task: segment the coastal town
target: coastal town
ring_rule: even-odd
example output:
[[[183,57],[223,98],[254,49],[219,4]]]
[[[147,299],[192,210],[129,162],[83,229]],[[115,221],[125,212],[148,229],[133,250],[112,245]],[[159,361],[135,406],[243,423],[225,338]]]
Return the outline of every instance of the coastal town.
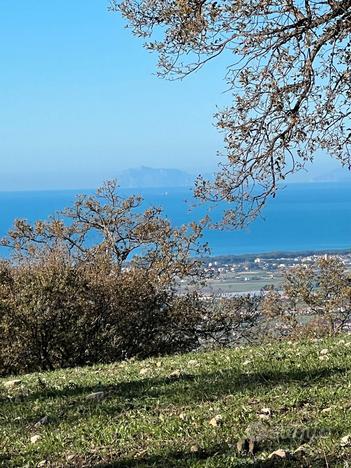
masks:
[[[205,289],[206,292],[214,292],[228,295],[248,293],[257,293],[263,288],[268,285],[272,285],[278,288],[282,286],[283,276],[285,271],[298,265],[309,265],[315,263],[320,257],[335,256],[340,258],[346,267],[351,271],[351,251],[313,252],[291,253],[277,253],[257,255],[237,256],[228,256],[209,258],[204,260],[204,271],[210,279]]]

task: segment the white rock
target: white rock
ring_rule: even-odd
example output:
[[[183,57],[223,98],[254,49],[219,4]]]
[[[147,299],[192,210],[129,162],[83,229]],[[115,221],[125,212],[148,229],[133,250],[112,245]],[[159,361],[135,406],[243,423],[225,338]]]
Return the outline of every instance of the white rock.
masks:
[[[343,447],[350,446],[351,444],[351,435],[347,435],[343,437],[342,438],[340,442],[340,445]]]
[[[5,388],[12,388],[21,384],[22,382],[21,380],[17,379],[18,380],[13,380],[5,382],[4,384]]]
[[[39,435],[35,435],[30,438],[32,439],[30,439],[32,444],[34,444],[40,440],[41,438],[41,436]]]
[[[262,409],[259,415],[260,419],[269,419],[271,416],[271,409],[269,408],[262,408]]]
[[[216,416],[209,421],[209,424],[214,427],[218,427],[222,423],[223,419],[221,415],[218,415]]]
[[[169,378],[175,379],[180,378],[181,374],[181,371],[178,369],[174,371],[169,375]]]
[[[198,365],[198,361],[196,360],[189,360],[187,364],[189,367],[197,366]]]

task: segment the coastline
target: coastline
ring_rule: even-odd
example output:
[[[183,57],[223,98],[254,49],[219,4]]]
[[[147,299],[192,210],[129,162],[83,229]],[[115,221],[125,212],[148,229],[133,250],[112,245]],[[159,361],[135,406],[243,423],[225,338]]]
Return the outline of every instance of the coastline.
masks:
[[[249,254],[237,256],[233,255],[202,258],[204,272],[209,276],[208,282],[204,289],[205,294],[212,292],[226,296],[249,294],[257,294],[266,286],[271,285],[280,290],[284,280],[285,272],[291,268],[303,265],[313,265],[318,258],[328,255],[335,255],[339,256],[344,264],[346,270],[351,271],[351,250],[332,249],[334,250],[311,250],[296,252],[286,252],[284,251],[261,254]]]
[[[247,261],[253,260],[257,258],[266,259],[271,259],[303,257],[315,256],[330,255],[347,255],[351,254],[351,247],[348,249],[315,249],[287,251],[282,250],[272,251],[260,253],[259,252],[253,253],[234,254],[216,255],[211,255],[198,258],[202,261],[217,261],[222,263],[230,261],[239,263],[246,260]]]

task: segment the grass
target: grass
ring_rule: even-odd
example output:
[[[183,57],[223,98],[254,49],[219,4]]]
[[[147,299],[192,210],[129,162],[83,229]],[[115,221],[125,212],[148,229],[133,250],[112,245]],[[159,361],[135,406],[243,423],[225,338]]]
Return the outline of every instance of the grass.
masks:
[[[9,378],[0,380],[0,466],[12,467],[33,466],[111,466],[122,467],[163,466],[197,467],[342,466],[351,458],[351,449],[345,436],[351,434],[351,337],[346,336],[335,339],[294,343],[288,342],[272,346],[243,348],[119,363],[20,376],[21,381],[8,387]],[[286,459],[269,457],[272,452],[280,449],[285,451]]]
[[[274,286],[279,289],[281,288],[283,280],[282,272],[274,272],[272,277],[272,272],[254,271],[248,271],[250,272],[230,273],[226,273],[220,274],[220,276],[216,278],[208,280],[206,290],[220,291],[226,293],[242,293],[256,291],[261,291],[265,286],[270,285]]]

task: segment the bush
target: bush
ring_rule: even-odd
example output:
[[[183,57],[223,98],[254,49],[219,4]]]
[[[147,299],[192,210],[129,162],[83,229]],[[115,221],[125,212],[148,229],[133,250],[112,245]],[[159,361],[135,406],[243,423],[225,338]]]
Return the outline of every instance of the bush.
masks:
[[[192,349],[198,345],[193,325],[199,315],[198,300],[193,296],[177,297],[171,289],[155,287],[155,279],[145,270],[117,271],[114,266],[101,263],[91,265],[81,264],[71,265],[62,255],[52,254],[41,262],[14,267],[8,264],[2,264],[0,282],[0,331],[2,345],[0,351],[0,374],[38,371],[101,362],[109,362],[135,356],[144,357]]]
[[[267,319],[272,323],[271,334],[283,336],[301,336],[301,335],[318,337],[335,334],[349,329],[351,321],[351,285],[349,273],[340,259],[336,257],[319,258],[313,265],[303,265],[294,267],[286,272],[283,287],[282,293],[272,289],[267,292],[263,303],[263,310]]]
[[[194,255],[206,252],[206,246],[198,245],[206,222],[175,228],[163,217],[160,208],[150,208],[142,212],[142,198],[133,196],[125,198],[118,196],[115,182],[108,182],[95,195],[78,197],[73,207],[46,221],[39,221],[33,226],[24,220],[17,220],[14,227],[1,243],[14,251],[12,260],[0,264],[0,374],[40,371],[102,362],[106,363],[136,356],[141,358],[191,350],[205,344],[228,345],[252,339],[261,318],[258,299],[249,297],[228,299],[219,298],[203,299],[189,287],[194,279],[197,285],[202,281],[202,266]]]
[[[142,209],[143,199],[137,196],[122,197],[118,194],[116,181],[108,182],[93,195],[77,197],[74,205],[46,221],[39,221],[32,225],[25,220],[17,220],[5,239],[0,242],[13,251],[11,261],[1,263],[0,280],[0,329],[2,346],[0,352],[0,373],[24,372],[80,365],[95,362],[107,362],[133,356],[146,356],[190,349],[197,343],[193,333],[183,331],[193,329],[192,325],[199,303],[195,295],[187,293],[181,298],[176,295],[179,281],[184,278],[198,278],[201,268],[194,255],[207,250],[199,244],[205,222],[174,228],[157,207]]]
[[[202,317],[197,326],[197,335],[200,341],[207,346],[211,344],[215,346],[227,347],[240,345],[262,340],[262,330],[263,320],[261,309],[261,296],[255,295],[243,295],[245,296],[230,297],[212,296],[202,301],[203,313]]]

